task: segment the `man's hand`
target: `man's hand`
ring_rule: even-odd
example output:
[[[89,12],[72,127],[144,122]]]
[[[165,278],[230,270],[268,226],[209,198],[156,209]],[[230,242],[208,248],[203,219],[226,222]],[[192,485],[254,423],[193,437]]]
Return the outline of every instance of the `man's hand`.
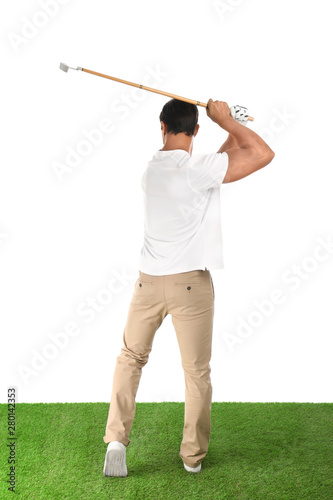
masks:
[[[206,109],[207,116],[213,120],[216,123],[223,128],[233,119],[230,113],[230,109],[226,102],[220,101],[214,101],[211,99],[209,99]]]

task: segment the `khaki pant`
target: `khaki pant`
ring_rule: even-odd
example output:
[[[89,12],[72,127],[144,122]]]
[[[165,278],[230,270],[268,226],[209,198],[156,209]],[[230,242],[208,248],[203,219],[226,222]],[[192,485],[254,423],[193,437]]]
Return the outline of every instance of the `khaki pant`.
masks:
[[[212,278],[208,269],[160,276],[150,275],[139,271],[139,276],[135,283],[123,336],[123,346],[120,354],[117,358],[113,381],[112,393],[104,439],[105,444],[111,441],[120,441],[126,446],[130,444],[129,436],[135,413],[135,399],[141,376],[142,369],[148,361],[155,333],[167,315],[171,314],[178,341],[185,378],[185,408],[183,436],[179,454],[185,464],[191,467],[199,465],[207,454],[211,428],[211,412],[212,390],[210,375],[210,367],[214,306],[214,290]],[[172,368],[172,359],[169,364]]]

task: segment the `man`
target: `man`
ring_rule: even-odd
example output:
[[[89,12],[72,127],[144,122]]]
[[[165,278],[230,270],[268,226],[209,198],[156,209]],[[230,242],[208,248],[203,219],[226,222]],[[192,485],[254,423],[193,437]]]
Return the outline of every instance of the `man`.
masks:
[[[229,108],[226,102],[209,100],[206,110],[208,116],[223,129],[228,132],[228,137],[217,153],[192,155],[193,141],[199,130],[197,106],[173,99],[165,104],[160,115],[163,148],[154,155],[142,177],[142,186],[144,197],[144,239],[140,259],[139,273],[130,305],[123,335],[124,344],[118,357],[114,374],[112,393],[104,440],[108,444],[103,471],[106,476],[127,477],[126,448],[130,444],[129,435],[135,412],[135,399],[143,366],[147,363],[155,333],[167,314],[171,314],[178,341],[185,378],[185,408],[183,436],[179,454],[187,471],[200,472],[201,463],[207,454],[211,427],[210,423],[212,392],[210,376],[210,366],[214,305],[214,289],[210,269],[223,268],[220,208],[220,184],[237,181],[264,167],[272,161],[274,154],[268,145],[254,132],[231,117]]]

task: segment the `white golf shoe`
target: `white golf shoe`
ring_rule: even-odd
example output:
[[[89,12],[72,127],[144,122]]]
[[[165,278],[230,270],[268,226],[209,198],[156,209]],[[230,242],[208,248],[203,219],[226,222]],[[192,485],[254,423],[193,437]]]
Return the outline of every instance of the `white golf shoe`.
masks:
[[[194,472],[192,473],[200,472],[201,470],[201,463],[196,467],[193,468],[188,466],[184,463],[184,468],[189,472]]]
[[[104,475],[106,476],[127,477],[126,454],[126,447],[123,443],[116,441],[111,441],[108,445],[106,453],[103,471]]]

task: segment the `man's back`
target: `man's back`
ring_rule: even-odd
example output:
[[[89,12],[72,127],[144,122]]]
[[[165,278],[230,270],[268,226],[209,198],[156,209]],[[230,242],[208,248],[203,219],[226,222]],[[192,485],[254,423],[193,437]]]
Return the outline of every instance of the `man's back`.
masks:
[[[140,258],[139,270],[148,274],[162,275],[207,268],[223,268],[220,205],[220,188],[228,166],[228,158],[227,154],[190,155],[187,151],[179,149],[165,151],[157,151],[144,172],[141,183],[144,199],[144,240]]]

